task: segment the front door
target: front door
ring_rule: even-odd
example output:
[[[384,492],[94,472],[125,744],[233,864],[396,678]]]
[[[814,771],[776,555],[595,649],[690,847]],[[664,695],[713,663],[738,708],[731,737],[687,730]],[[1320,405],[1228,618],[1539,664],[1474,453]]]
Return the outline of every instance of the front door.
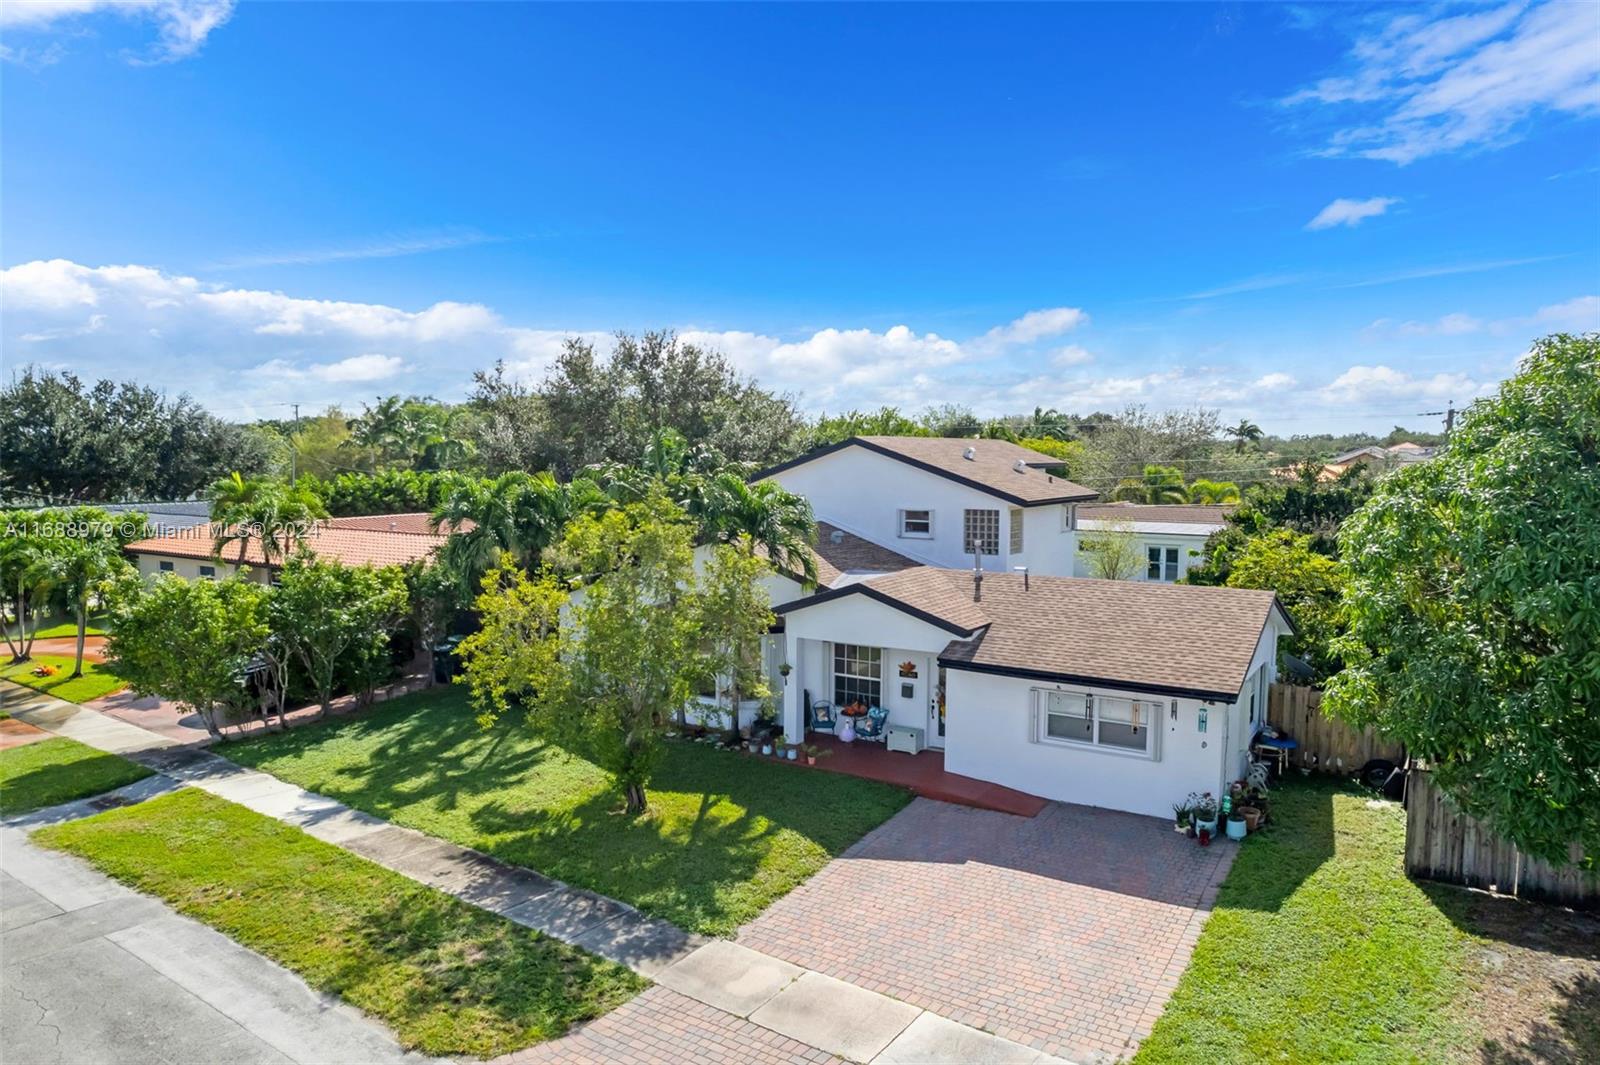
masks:
[[[945,669],[937,663],[937,659],[932,658],[928,659],[929,699],[928,724],[926,730],[926,742],[928,747],[935,749],[943,749],[945,745],[946,717],[945,700]]]

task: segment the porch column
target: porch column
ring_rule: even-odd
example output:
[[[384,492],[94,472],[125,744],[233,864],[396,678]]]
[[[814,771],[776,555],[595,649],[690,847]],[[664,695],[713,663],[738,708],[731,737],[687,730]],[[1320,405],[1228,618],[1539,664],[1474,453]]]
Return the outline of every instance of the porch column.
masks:
[[[792,631],[786,631],[783,636],[783,661],[791,666],[782,694],[782,719],[785,735],[796,742],[803,742],[805,721],[802,691],[811,680],[803,675],[798,637]]]

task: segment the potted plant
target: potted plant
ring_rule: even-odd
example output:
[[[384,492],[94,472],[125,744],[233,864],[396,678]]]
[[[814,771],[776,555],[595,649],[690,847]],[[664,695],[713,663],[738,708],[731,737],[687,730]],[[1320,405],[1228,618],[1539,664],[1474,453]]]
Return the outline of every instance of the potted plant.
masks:
[[[799,747],[791,744],[785,748],[785,756],[788,761],[796,761],[800,753]]]
[[[1244,839],[1247,833],[1247,824],[1242,807],[1234,807],[1231,811],[1227,820],[1226,831],[1227,837],[1235,841]]]
[[[1261,819],[1261,810],[1253,805],[1247,805],[1240,808],[1238,812],[1244,817],[1247,832],[1253,832],[1258,829]]]
[[[762,742],[761,751],[762,755],[767,756],[772,755],[776,744],[781,743],[782,737],[781,733],[775,734],[767,733]]]
[[[1181,832],[1188,832],[1192,812],[1188,799],[1172,804],[1175,821],[1175,830]]]
[[[1192,816],[1196,832],[1202,837],[1202,845],[1209,843],[1209,838],[1216,835],[1218,806],[1216,799],[1208,791],[1197,798],[1192,809]]]
[[[791,672],[792,668],[789,663],[786,662],[781,664],[778,668],[780,674],[783,678],[787,679]]]

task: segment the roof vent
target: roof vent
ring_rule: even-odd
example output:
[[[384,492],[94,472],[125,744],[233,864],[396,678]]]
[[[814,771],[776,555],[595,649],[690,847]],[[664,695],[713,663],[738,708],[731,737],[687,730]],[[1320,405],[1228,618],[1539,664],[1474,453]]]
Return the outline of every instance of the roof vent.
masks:
[[[829,535],[830,540],[834,545],[842,544],[845,535],[842,530],[834,529]]]
[[[392,532],[397,531],[398,527],[397,522],[390,521],[389,526],[389,530]]]
[[[1013,467],[1014,471],[1018,473],[1025,473],[1028,468],[1027,464],[1023,459],[1018,459],[1014,462]]]
[[[969,461],[975,461],[976,453],[976,448],[972,446],[968,446],[963,453],[963,458]]]

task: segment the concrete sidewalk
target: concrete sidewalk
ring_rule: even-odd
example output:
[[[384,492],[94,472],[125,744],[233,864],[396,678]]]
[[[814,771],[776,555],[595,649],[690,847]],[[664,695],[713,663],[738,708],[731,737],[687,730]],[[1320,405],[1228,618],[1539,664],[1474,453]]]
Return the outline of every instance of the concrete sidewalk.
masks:
[[[17,707],[6,682],[0,682],[7,708],[23,720],[139,761],[159,774],[127,788],[131,802],[180,786],[194,786],[283,822],[457,898],[631,968],[686,999],[710,1008],[700,1013],[698,1027],[678,1032],[683,1047],[664,1046],[654,1034],[661,996],[639,998],[567,1036],[511,1055],[506,1063],[609,1061],[623,1056],[638,1061],[747,1061],[751,1040],[730,1041],[728,1034],[757,1028],[772,1035],[756,1041],[787,1061],[785,1046],[802,1048],[793,1060],[841,1060],[885,1063],[1044,1065],[1062,1060],[934,1014],[921,1008],[726,941],[707,941],[608,897],[573,887],[456,844],[391,824],[261,772],[243,768],[217,755],[43,695]],[[82,801],[20,818],[30,826],[88,815],[94,807]]]
[[[417,1063],[430,1060],[402,1050],[387,1029],[333,998],[313,990],[297,976],[213,930],[119,884],[75,858],[35,847],[18,828],[0,828],[0,1041],[6,1062],[21,1065],[166,1065],[214,1065],[218,1063]]]

